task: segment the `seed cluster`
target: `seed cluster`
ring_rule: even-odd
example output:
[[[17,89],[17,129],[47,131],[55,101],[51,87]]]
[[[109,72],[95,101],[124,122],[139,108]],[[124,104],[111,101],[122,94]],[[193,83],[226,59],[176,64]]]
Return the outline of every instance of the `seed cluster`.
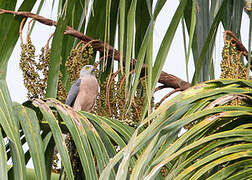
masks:
[[[168,175],[169,171],[167,167],[165,166],[163,166],[160,171],[161,175],[164,177],[166,177]]]
[[[220,78],[226,79],[230,78],[235,79],[248,79],[248,67],[244,65],[241,58],[242,58],[242,54],[243,52],[238,50],[236,46],[236,41],[235,39],[231,37],[230,39],[225,38],[224,45],[222,53],[222,59],[223,57],[221,64],[221,74]],[[242,100],[237,98],[233,100],[229,103],[226,105],[235,105],[237,106],[242,104],[243,102]]]
[[[221,70],[221,73],[220,78],[225,79],[248,79],[248,67],[242,62],[242,58],[243,52],[238,49],[236,45],[238,40],[234,35],[232,32],[232,36],[228,39],[227,37],[227,33],[225,31],[224,40],[224,46],[222,52]],[[237,98],[233,100],[224,105],[230,105],[239,106],[243,104],[244,103],[242,99],[241,98]],[[199,122],[200,121],[194,121],[184,126],[185,129],[189,129]]]
[[[93,49],[91,45],[87,45],[85,48],[85,45],[81,45],[71,50],[70,54],[65,64],[67,71],[68,72],[70,81],[72,84],[79,78],[79,74],[82,67],[86,65],[90,64],[91,60],[93,59],[94,55]]]
[[[242,52],[239,52],[236,47],[235,43],[232,42],[232,40],[226,40],[224,43],[224,47],[222,53],[222,59],[223,57],[221,64],[221,74],[220,78],[226,79],[229,78],[242,79],[246,79],[248,78],[247,71],[247,67],[245,67],[241,60],[241,56]]]
[[[121,120],[123,122],[131,126],[136,126],[136,123],[140,121],[141,114],[143,109],[144,101],[146,94],[145,81],[141,80],[139,87],[136,91],[132,104],[130,108],[128,108],[127,103],[127,98],[125,98],[125,82],[123,78],[120,80],[116,81],[115,78],[111,80],[111,77],[113,77],[113,74],[107,78],[104,82],[100,84],[100,91],[99,95],[97,99],[97,102],[93,110],[93,112],[99,115],[108,117]],[[152,99],[152,108],[154,105],[154,99]]]
[[[62,72],[60,70],[59,74],[59,78],[58,85],[57,89],[58,87],[57,94],[57,99],[63,103],[64,103],[67,97],[67,92],[62,80],[63,76]]]
[[[27,94],[27,98],[29,99],[38,98],[42,99],[45,98],[48,76],[48,70],[50,55],[50,51],[51,50],[46,47],[41,47],[41,52],[37,60],[36,58],[35,51],[36,51],[35,47],[32,43],[31,38],[26,38],[28,39],[26,44],[22,43],[21,44],[21,57],[19,65],[21,70],[23,71],[24,80],[24,84],[27,90],[28,90]],[[57,99],[63,102],[65,101],[66,97],[66,90],[64,84],[63,86],[62,78],[62,74],[60,71],[59,76],[58,86],[57,93]]]
[[[29,38],[27,44],[21,44],[21,57],[19,65],[21,70],[23,71],[24,80],[24,84],[27,90],[28,90],[27,95],[28,99],[39,98],[44,98],[45,94],[47,78],[48,69],[48,65],[50,53],[50,51],[45,51],[44,47],[41,49],[41,53],[39,57],[39,62],[36,61],[35,51],[35,47],[32,43],[30,39]]]

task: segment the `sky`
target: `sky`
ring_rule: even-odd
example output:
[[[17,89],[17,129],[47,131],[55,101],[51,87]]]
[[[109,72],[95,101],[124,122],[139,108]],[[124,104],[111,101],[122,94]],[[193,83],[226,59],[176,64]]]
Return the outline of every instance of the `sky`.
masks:
[[[23,77],[22,72],[19,68],[19,63],[21,51],[20,45],[20,41],[19,39],[12,54],[8,64],[7,75],[7,82],[12,100],[21,103],[27,100],[26,95],[26,90],[23,83]],[[183,44],[182,29],[181,22],[179,25],[170,48],[163,70],[164,71],[170,74],[172,74],[186,81],[186,74],[184,46]],[[164,7],[161,11],[157,19],[155,24],[154,35],[154,42],[153,46],[154,48],[153,57],[155,58],[157,54],[157,50],[160,45],[172,18],[173,14],[174,14],[179,3],[179,1],[173,1],[167,1]],[[53,32],[56,28],[37,23],[36,24],[31,35],[31,39],[36,48],[36,54],[39,55],[41,47],[45,45],[49,37]],[[220,74],[220,69],[221,53],[223,45],[223,33],[224,31],[222,27],[220,27],[217,34],[217,41],[214,52],[214,62],[216,69],[216,79]],[[56,20],[56,15],[57,7],[53,8],[53,11],[51,11],[52,7],[51,8],[52,2],[50,1],[46,1],[41,11],[40,15],[51,19]],[[245,13],[243,13],[243,17],[242,26],[242,40],[243,44],[247,47],[248,41],[246,38],[248,37],[248,31],[249,19]],[[172,89],[167,88],[160,91],[155,94],[155,99],[158,101],[166,94]],[[189,80],[191,80],[194,72],[194,67],[192,57],[190,57],[189,64]],[[25,40],[27,24],[24,28],[23,36]],[[37,8],[39,4],[37,2],[32,12],[35,13]],[[18,4],[17,7],[19,7],[23,0],[18,0]],[[15,77],[15,81],[12,81],[13,77]],[[155,4],[156,0],[154,0]]]

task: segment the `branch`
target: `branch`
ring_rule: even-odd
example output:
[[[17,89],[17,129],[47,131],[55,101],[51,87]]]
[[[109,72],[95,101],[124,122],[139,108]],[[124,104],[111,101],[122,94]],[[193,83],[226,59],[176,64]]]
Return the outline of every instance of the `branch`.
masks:
[[[95,40],[91,38],[76,30],[69,26],[67,26],[65,31],[64,34],[73,36],[85,42],[86,43],[90,42],[90,43],[95,50],[101,52],[101,54],[103,54],[105,49],[108,54],[109,57],[113,57],[115,61],[116,60],[119,61],[120,59],[120,52],[110,45],[100,40]],[[190,83],[186,82],[179,78],[173,75],[162,72],[159,79],[159,83],[163,84],[164,87],[170,87],[175,89],[179,88],[182,90],[184,90],[190,87]],[[3,14],[12,14],[20,16],[32,18],[37,21],[43,24],[50,26],[56,26],[57,22],[38,15],[30,12],[19,11],[19,12],[2,9],[0,9],[0,15]],[[132,59],[132,63],[134,64],[136,63],[136,59]],[[145,70],[147,66],[143,64],[143,69]]]

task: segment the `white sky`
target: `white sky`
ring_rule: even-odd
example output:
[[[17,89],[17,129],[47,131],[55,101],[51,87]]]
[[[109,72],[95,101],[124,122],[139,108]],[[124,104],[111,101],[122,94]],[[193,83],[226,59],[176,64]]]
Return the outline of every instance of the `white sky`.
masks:
[[[26,90],[23,84],[23,79],[22,72],[19,68],[19,63],[21,51],[20,46],[20,40],[18,40],[17,44],[9,61],[8,65],[7,78],[7,82],[11,96],[12,100],[21,103],[27,100],[26,95]],[[163,69],[167,73],[175,75],[181,79],[186,80],[185,65],[185,57],[181,24],[180,22],[168,54],[166,62]],[[157,19],[155,26],[154,33],[154,59],[156,56],[158,47],[159,47],[165,34],[174,13],[180,1],[175,1],[169,1],[168,0]],[[55,28],[40,24],[41,23],[36,23],[31,36],[31,39],[37,50],[37,56],[40,52],[41,47],[45,45],[48,38]],[[217,41],[213,58],[216,70],[216,77],[218,77],[220,73],[220,69],[219,65],[221,60],[221,53],[223,45],[223,28],[220,28],[217,35]],[[51,6],[52,2],[46,0],[44,5],[41,11],[40,15],[51,19],[56,20],[57,7],[55,7],[53,12],[51,12]],[[246,38],[248,37],[249,19],[245,13],[244,14],[242,25],[242,40],[243,44],[247,47],[248,41]],[[160,99],[172,89],[164,89],[157,93],[154,97],[158,100]],[[189,62],[189,77],[191,81],[193,75],[194,69],[192,57]],[[25,39],[27,26],[24,26],[24,32],[23,36]],[[32,12],[35,13],[38,6],[37,2]],[[18,6],[21,4],[22,0],[18,0]],[[14,82],[13,77],[16,77]]]

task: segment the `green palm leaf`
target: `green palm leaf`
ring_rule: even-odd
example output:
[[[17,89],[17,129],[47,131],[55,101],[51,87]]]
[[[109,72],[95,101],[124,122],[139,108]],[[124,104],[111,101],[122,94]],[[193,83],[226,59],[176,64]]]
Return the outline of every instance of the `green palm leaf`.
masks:
[[[121,164],[133,158],[136,153],[142,154],[137,161],[138,163],[131,165],[136,168],[139,166],[146,169],[141,169],[143,176],[147,179],[156,177],[161,168],[170,162],[172,166],[171,174],[168,173],[168,177],[184,178],[190,176],[200,178],[203,174],[207,173],[215,167],[226,162],[228,158],[224,158],[226,153],[238,153],[234,160],[246,157],[251,157],[245,151],[251,149],[250,142],[246,143],[251,133],[249,127],[244,125],[238,129],[229,129],[230,125],[236,122],[247,119],[248,124],[252,111],[251,107],[237,106],[222,106],[228,101],[222,101],[222,104],[218,104],[215,100],[217,95],[219,100],[223,97],[231,96],[236,94],[246,98],[249,103],[251,100],[251,84],[249,81],[222,80],[218,81],[210,81],[190,88],[161,106],[143,121],[142,126],[150,120],[149,118],[153,118],[157,116],[150,126],[140,133],[131,138],[132,144],[128,144],[125,148],[121,150],[105,169],[103,173],[107,172],[115,164],[121,160]],[[199,122],[178,139],[166,145],[162,138],[169,138],[175,135],[174,133],[186,125],[193,122]],[[198,103],[202,104],[202,99],[208,99],[208,105],[203,109],[194,110],[194,112],[186,113],[189,108],[194,107]],[[224,139],[231,138],[223,142],[229,147],[221,149],[222,144],[213,142],[220,139]],[[140,170],[132,171],[132,180],[139,176]],[[184,164],[174,164],[175,161],[184,156]],[[207,150],[203,150],[206,143],[213,143]],[[190,167],[191,164],[200,173],[193,175],[194,170]],[[124,173],[131,166],[128,162],[124,167]],[[232,144],[238,141],[245,142],[244,146],[239,144],[238,145]],[[145,154],[153,154],[154,158],[146,158]],[[189,156],[190,153],[202,154],[202,156]],[[215,159],[221,159],[222,157],[225,159],[211,163]],[[219,131],[213,127],[223,126]],[[210,108],[208,108],[214,104],[218,106]],[[222,151],[217,151],[219,147]],[[239,154],[241,151],[245,155]],[[124,156],[129,156],[126,160]],[[211,96],[215,97],[211,100]],[[233,99],[231,97],[228,102]],[[102,174],[101,178],[105,176]],[[168,148],[162,148],[164,146]]]

